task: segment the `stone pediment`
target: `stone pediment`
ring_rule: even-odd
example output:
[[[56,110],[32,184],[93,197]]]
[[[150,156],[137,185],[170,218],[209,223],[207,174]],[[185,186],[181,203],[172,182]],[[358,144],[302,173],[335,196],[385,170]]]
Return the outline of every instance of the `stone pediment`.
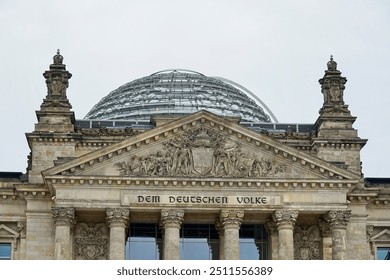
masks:
[[[386,229],[384,229],[370,238],[370,241],[373,242],[390,242],[390,230]]]
[[[217,181],[222,180],[234,180],[238,182],[249,181],[258,183],[259,179],[283,181],[292,180],[309,184],[315,180],[337,185],[341,182],[357,183],[359,176],[346,170],[334,166],[322,160],[300,151],[267,136],[250,130],[226,118],[220,117],[205,111],[201,111],[128,138],[120,142],[82,156],[78,158],[54,167],[43,172],[44,178],[55,180],[69,178],[83,178],[87,180],[110,178],[110,180],[134,179],[141,180],[159,180],[163,179],[186,180],[193,179]]]

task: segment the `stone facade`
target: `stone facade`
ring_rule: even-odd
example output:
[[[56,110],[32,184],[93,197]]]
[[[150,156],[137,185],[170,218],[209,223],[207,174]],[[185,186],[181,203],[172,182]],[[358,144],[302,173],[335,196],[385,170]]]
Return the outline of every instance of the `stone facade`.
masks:
[[[241,227],[247,223],[264,225],[268,232],[268,259],[336,259],[375,259],[377,247],[390,247],[390,179],[365,180],[361,172],[360,151],[367,141],[360,138],[353,126],[355,120],[344,101],[345,79],[331,57],[324,76],[320,81],[324,102],[311,132],[271,131],[256,132],[241,125],[237,119],[218,116],[206,111],[202,111],[166,121],[154,121],[158,125],[148,130],[134,130],[130,128],[111,128],[83,129],[76,127],[76,120],[66,93],[71,75],[66,69],[59,51],[45,75],[48,92],[37,114],[38,121],[33,132],[26,134],[31,151],[26,174],[4,173],[0,178],[0,243],[12,244],[12,259],[67,259],[88,260],[125,259],[125,244],[129,226],[133,223],[157,223],[162,234],[161,259],[180,259],[180,230],[185,223],[200,223],[215,224],[219,238],[219,259],[240,259],[239,232]]]

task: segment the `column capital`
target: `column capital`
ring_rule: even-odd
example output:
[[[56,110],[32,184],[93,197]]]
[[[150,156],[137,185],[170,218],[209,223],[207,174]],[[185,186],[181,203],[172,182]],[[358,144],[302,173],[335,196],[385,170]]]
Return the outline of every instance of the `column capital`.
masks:
[[[52,213],[54,221],[54,224],[57,226],[61,225],[66,226],[72,226],[76,219],[75,214],[75,209],[71,207],[52,207]]]
[[[129,219],[129,213],[130,213],[129,209],[123,208],[110,208],[106,209],[106,217],[107,225],[110,227],[126,227],[128,223]]]
[[[242,210],[232,210],[226,209],[228,210],[222,210],[219,217],[220,219],[220,221],[224,228],[230,227],[235,228],[239,228],[243,220],[244,216],[244,211]]]
[[[181,225],[184,219],[184,210],[180,209],[165,209],[161,210],[161,222],[160,224],[162,228],[165,228],[167,226],[180,228]]]
[[[295,210],[276,210],[273,215],[273,220],[278,228],[282,226],[290,226],[293,228],[297,220],[297,219],[299,212]]]
[[[324,217],[327,222],[330,226],[331,229],[338,228],[346,228],[348,223],[351,216],[351,210],[341,210],[339,211],[329,211]]]

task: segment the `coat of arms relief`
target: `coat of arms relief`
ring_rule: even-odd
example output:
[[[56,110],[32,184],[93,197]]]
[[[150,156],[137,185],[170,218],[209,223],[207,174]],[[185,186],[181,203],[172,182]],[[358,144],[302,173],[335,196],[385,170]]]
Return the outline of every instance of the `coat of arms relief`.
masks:
[[[163,142],[163,148],[159,151],[151,154],[133,155],[126,161],[118,162],[114,164],[122,176],[180,176],[191,177],[198,176],[221,177],[247,177],[251,178],[276,176],[277,174],[286,172],[287,166],[284,164],[279,164],[264,155],[257,155],[243,150],[239,143],[213,130],[208,129],[204,127],[200,127],[183,133],[170,140]]]

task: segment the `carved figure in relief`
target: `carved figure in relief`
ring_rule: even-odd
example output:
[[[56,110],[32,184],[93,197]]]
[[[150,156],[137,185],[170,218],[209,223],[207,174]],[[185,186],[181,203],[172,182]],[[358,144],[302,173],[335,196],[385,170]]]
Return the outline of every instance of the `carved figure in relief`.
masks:
[[[188,175],[192,173],[192,157],[191,150],[186,146],[182,147],[182,148],[177,150],[177,154],[175,156],[176,160],[176,166],[174,170],[177,174],[181,174]]]
[[[258,158],[254,155],[249,155],[242,152],[239,143],[232,140],[228,139],[214,131],[202,127],[197,129],[186,131],[185,133],[167,141],[163,142],[164,148],[156,153],[144,154],[141,156],[133,155],[128,162],[118,162],[113,165],[119,169],[121,175],[134,176],[173,176],[177,175],[184,176],[207,176],[254,177],[274,176],[280,172],[286,172],[287,166],[283,164],[277,164],[269,159],[264,157]]]
[[[213,170],[213,174],[216,175],[226,175],[230,174],[230,167],[231,163],[229,159],[228,153],[225,151],[223,147],[219,147],[214,151],[213,160],[213,166],[214,166]]]
[[[243,154],[241,157],[238,157],[235,163],[236,170],[243,176],[247,176],[251,177],[252,176],[253,168],[255,161],[255,159],[247,157],[246,158]]]

